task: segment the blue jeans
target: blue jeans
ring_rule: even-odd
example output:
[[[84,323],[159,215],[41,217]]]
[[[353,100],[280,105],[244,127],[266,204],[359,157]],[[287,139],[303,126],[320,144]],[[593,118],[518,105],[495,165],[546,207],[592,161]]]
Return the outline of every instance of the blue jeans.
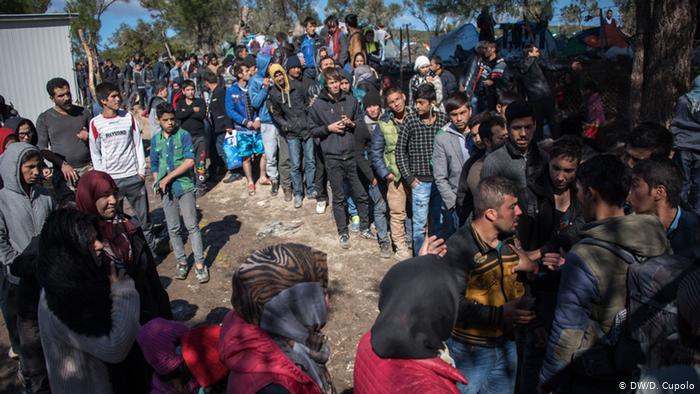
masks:
[[[676,159],[682,171],[683,175],[682,198],[688,202],[694,209],[698,213],[700,213],[700,153],[695,151],[687,150],[679,150],[675,156]]]
[[[373,213],[375,226],[377,230],[377,236],[380,243],[389,242],[387,216],[387,205],[384,197],[379,185],[375,186],[370,185],[368,192],[370,200],[373,204]]]
[[[301,170],[302,156],[303,153],[303,159],[304,177],[306,185],[306,194],[307,196],[313,193],[314,189],[315,166],[314,151],[314,146],[313,139],[309,138],[305,139],[287,139],[291,164],[291,172],[293,195],[300,196],[304,194]]]
[[[422,182],[412,189],[412,229],[413,249],[414,255],[417,255],[422,245],[426,235],[425,227],[430,217],[430,223],[428,232],[432,234],[440,228],[441,209],[442,201],[437,189],[432,182]]]
[[[347,211],[350,217],[355,216],[359,216],[357,207],[351,195],[351,187],[346,178],[343,183],[344,192],[346,196]]]
[[[491,394],[513,393],[515,388],[517,369],[517,350],[515,341],[508,341],[501,347],[487,347],[467,344],[450,338],[448,344],[450,354],[459,370],[464,374],[468,381],[468,385],[457,384],[462,394],[493,393]]]

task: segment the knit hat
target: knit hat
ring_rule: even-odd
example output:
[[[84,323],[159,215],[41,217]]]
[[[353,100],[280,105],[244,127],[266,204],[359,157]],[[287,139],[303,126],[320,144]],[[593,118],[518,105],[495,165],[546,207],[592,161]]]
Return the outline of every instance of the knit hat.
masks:
[[[161,318],[155,318],[141,327],[136,336],[136,339],[140,346],[145,359],[153,368],[158,375],[166,375],[178,368],[183,361],[183,356],[178,353],[178,343],[181,337],[188,331],[188,327],[180,322],[172,321]]]
[[[345,79],[351,82],[353,80],[351,76],[346,70],[342,69],[338,69],[340,74],[341,80]]]
[[[691,326],[694,332],[700,331],[700,270],[694,270],[685,277],[681,282],[678,288],[677,296],[678,310],[680,314]]]
[[[374,89],[369,89],[363,99],[364,108],[368,108],[368,107],[376,105],[380,106],[382,105],[380,96],[379,95]]]
[[[297,67],[301,67],[301,63],[299,57],[297,56],[289,56],[286,61],[285,66],[285,67],[287,71],[292,68]]]
[[[188,369],[199,385],[204,388],[212,386],[226,377],[228,373],[228,368],[220,362],[219,341],[221,330],[221,326],[217,325],[209,325],[194,328],[190,330],[182,336],[181,344],[182,348],[182,356],[186,364]]]
[[[416,58],[414,66],[414,71],[418,72],[420,68],[426,65],[430,65],[430,61],[428,57],[423,55]]]

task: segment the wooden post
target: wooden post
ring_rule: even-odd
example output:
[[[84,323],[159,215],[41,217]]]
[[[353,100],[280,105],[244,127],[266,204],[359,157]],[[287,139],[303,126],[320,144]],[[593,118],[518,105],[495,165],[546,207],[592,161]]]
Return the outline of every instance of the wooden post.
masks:
[[[413,64],[412,60],[411,51],[411,45],[410,34],[409,25],[406,25],[406,33],[408,45],[408,49],[409,65],[411,65]]]
[[[400,47],[399,68],[399,75],[400,79],[399,84],[400,87],[403,91],[403,37],[403,27],[400,27],[399,32],[400,30],[400,42],[399,49]]]
[[[93,98],[96,97],[95,88],[95,82],[94,75],[95,67],[93,53],[91,46],[87,42],[84,37],[83,29],[78,29],[78,36],[86,56],[88,64],[88,84],[90,92]]]

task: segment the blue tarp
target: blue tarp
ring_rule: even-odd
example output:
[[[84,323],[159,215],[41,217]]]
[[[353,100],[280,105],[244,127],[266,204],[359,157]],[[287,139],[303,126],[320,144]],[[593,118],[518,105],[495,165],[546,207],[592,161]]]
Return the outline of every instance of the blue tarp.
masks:
[[[443,35],[431,38],[429,57],[436,55],[440,56],[446,66],[454,66],[458,64],[459,60],[457,55],[459,46],[465,51],[469,51],[475,47],[478,42],[479,34],[475,26],[471,24],[465,24],[457,29]]]

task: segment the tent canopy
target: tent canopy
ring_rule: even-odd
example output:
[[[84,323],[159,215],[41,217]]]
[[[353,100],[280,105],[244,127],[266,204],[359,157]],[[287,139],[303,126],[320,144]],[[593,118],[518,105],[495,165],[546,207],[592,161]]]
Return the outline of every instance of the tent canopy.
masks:
[[[454,66],[459,64],[460,58],[459,54],[473,49],[478,44],[479,33],[473,24],[465,24],[460,27],[446,34],[431,38],[430,47],[428,58],[436,55],[440,56],[445,66]]]
[[[522,21],[515,23],[506,23],[500,24],[499,28],[504,32],[503,36],[497,40],[501,56],[507,59],[514,59],[522,57],[522,48],[528,44],[535,44],[539,49],[544,57],[554,57],[558,49],[556,41],[550,30],[548,30],[544,24],[527,23]]]

